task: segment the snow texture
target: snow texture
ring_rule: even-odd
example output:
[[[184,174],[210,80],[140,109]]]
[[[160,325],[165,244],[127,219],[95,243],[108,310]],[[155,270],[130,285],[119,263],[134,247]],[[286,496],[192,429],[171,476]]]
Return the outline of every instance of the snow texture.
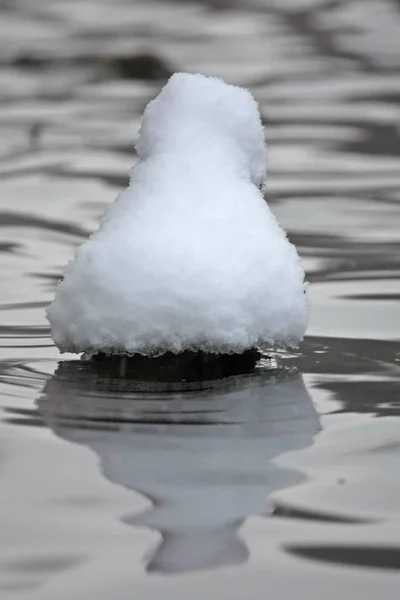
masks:
[[[149,103],[144,113],[137,148],[139,160],[132,172],[129,186],[122,192],[102,217],[99,228],[76,252],[57,288],[55,299],[47,311],[55,343],[62,352],[111,353],[158,355],[167,351],[200,350],[211,352],[239,352],[252,347],[266,348],[278,345],[297,345],[304,335],[308,318],[303,271],[296,251],[273,216],[259,189],[265,177],[266,162],[264,136],[257,104],[248,91],[202,75],[178,73],[173,75],[157,97]]]

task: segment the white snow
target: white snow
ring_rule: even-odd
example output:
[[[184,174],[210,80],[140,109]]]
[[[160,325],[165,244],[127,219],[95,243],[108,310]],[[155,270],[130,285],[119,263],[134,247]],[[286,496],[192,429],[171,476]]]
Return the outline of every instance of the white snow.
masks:
[[[88,352],[160,354],[169,350],[177,353],[187,349],[215,352],[238,352],[254,346],[295,345],[302,339],[307,325],[308,309],[304,286],[304,275],[296,250],[274,218],[259,189],[264,179],[266,166],[264,136],[257,105],[248,91],[205,76],[180,73],[173,75],[156,99],[149,103],[144,113],[137,149],[140,158],[132,173],[129,187],[121,193],[102,218],[99,229],[77,251],[64,273],[64,280],[58,285],[55,299],[47,311],[55,343],[62,352]]]

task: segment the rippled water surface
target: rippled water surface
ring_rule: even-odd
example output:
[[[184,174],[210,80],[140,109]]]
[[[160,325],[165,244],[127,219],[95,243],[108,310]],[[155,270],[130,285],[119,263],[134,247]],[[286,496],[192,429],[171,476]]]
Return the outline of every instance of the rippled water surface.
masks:
[[[396,599],[400,588],[400,317],[400,9],[396,0],[217,0],[205,2],[102,0],[3,0],[0,4],[0,419],[0,597],[43,600],[86,599],[99,600],[217,598]],[[74,249],[95,227],[101,212],[127,182],[141,111],[173,70],[203,71],[249,87],[260,103],[269,149],[268,201],[300,250],[310,283],[312,318],[307,338],[299,352],[261,363],[254,374],[198,384],[168,386],[96,372],[73,356],[60,356],[51,341],[44,311],[59,276]]]

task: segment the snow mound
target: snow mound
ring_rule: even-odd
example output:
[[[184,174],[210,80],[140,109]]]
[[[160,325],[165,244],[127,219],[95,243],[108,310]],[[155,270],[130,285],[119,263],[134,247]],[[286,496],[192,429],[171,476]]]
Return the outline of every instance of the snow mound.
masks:
[[[305,333],[308,317],[303,271],[296,250],[274,218],[259,189],[265,177],[266,164],[264,136],[257,104],[248,91],[202,75],[178,73],[173,75],[157,97],[148,105],[144,113],[137,148],[139,160],[132,172],[129,186],[120,194],[101,219],[99,229],[80,247],[66,269],[47,314],[55,343],[62,352],[111,353],[158,355],[167,351],[202,350],[208,352],[238,352],[254,347],[266,348],[278,345],[297,345]]]

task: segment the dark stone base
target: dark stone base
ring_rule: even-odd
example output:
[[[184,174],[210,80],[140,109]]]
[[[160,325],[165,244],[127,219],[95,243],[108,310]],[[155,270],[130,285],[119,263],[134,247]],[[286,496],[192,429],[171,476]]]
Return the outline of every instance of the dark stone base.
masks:
[[[181,381],[201,381],[217,379],[242,374],[247,374],[252,372],[261,356],[260,352],[254,348],[239,354],[217,354],[186,351],[179,354],[168,352],[158,357],[150,358],[139,354],[130,356],[118,355],[110,355],[99,353],[93,356],[90,363],[103,374],[115,378],[125,378],[146,381],[174,382]]]

